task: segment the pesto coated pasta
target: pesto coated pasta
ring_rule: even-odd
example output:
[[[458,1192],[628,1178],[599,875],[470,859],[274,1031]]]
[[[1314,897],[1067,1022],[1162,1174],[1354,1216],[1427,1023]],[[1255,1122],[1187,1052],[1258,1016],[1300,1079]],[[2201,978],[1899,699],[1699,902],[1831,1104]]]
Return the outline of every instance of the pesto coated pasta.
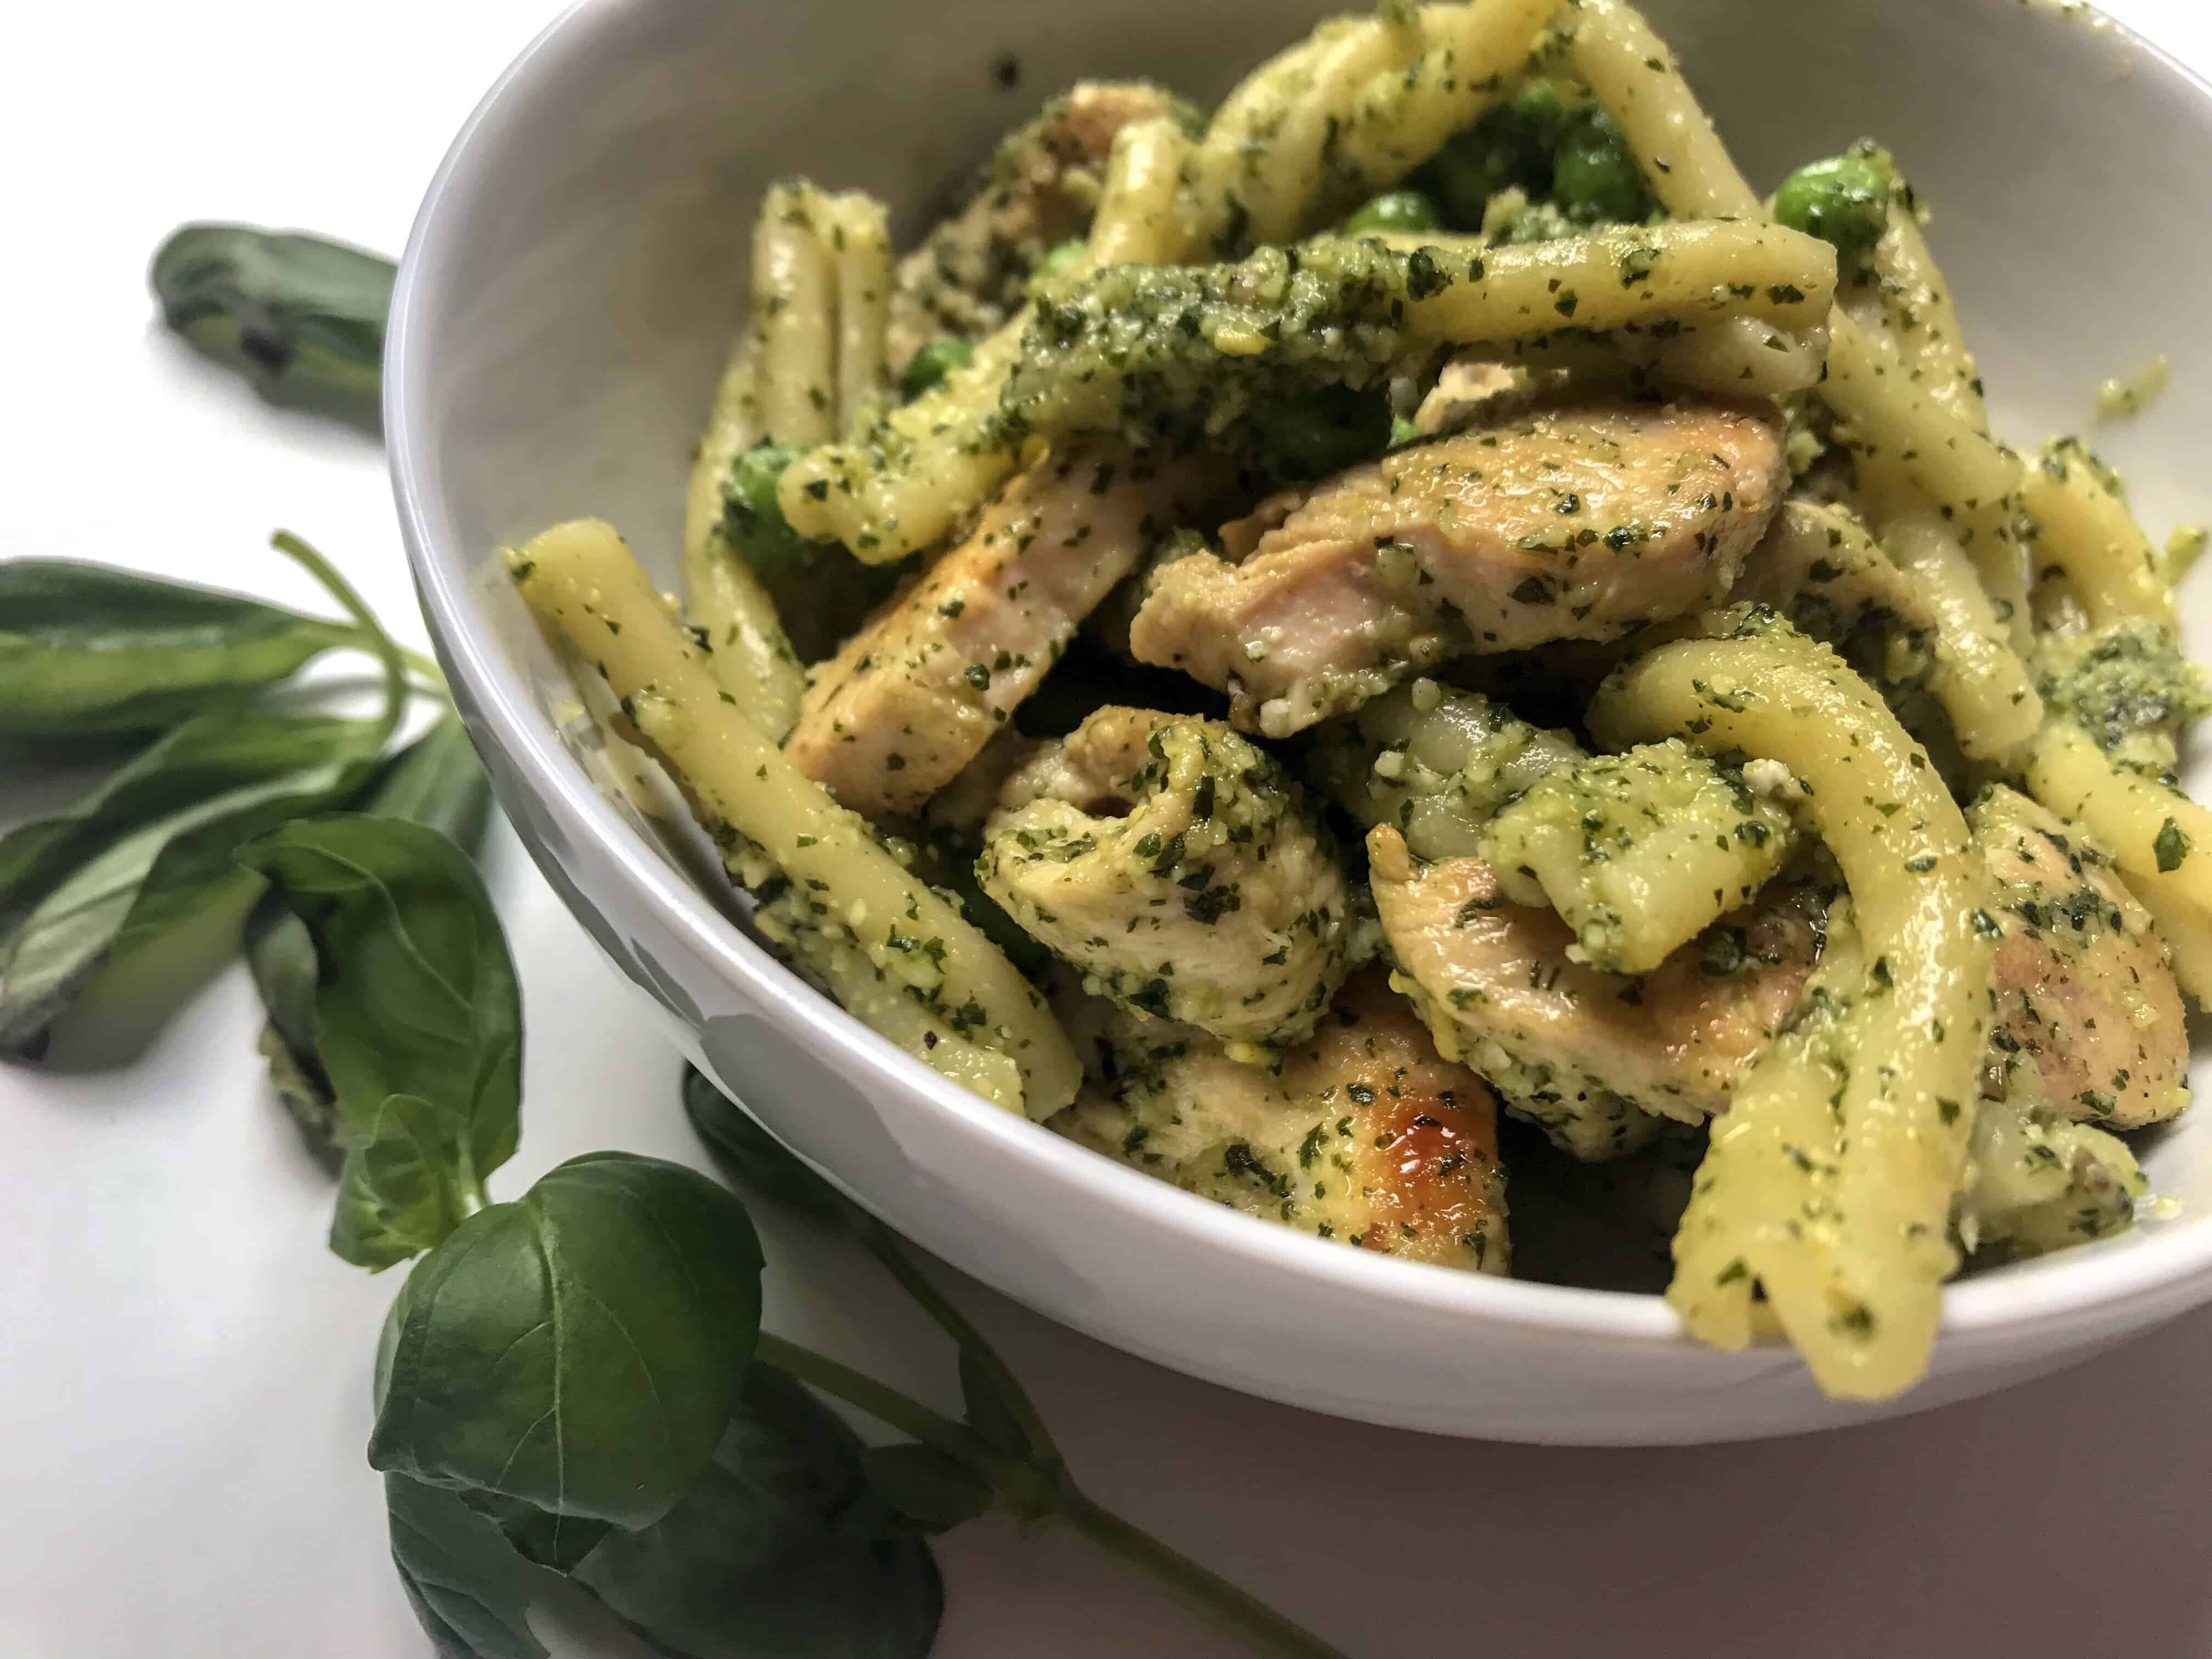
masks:
[[[2073,437],[2018,450],[1991,433],[1979,357],[1899,157],[1868,137],[1833,157],[1758,157],[1780,187],[1756,194],[1668,48],[1622,0],[1389,1],[1329,21],[1256,67],[1210,114],[1146,82],[1082,82],[1002,140],[964,201],[902,252],[885,204],[798,178],[772,186],[754,222],[747,323],[714,397],[689,483],[678,599],[661,595],[611,526],[562,524],[507,555],[521,597],[684,792],[761,945],[921,1066],[1086,1150],[1267,1224],[1450,1270],[1511,1273],[1516,1173],[1611,1163],[1612,1225],[1672,1249],[1668,1299],[1692,1337],[1725,1350],[1781,1335],[1832,1395],[1887,1399],[1923,1375],[1957,1273],[2092,1243],[2130,1228],[2150,1181],[2124,1138],[2187,1105],[2185,998],[2212,997],[2212,815],[2181,791],[2180,743],[2212,692],[2180,647],[2173,566],[2133,516],[2122,481]]]

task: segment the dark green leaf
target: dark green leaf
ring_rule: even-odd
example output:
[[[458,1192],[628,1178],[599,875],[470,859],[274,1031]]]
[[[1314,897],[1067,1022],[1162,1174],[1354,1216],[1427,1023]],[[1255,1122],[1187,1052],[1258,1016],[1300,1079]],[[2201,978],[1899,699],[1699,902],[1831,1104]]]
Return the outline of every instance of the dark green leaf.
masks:
[[[460,1135],[449,1109],[413,1095],[389,1096],[363,1135],[347,1149],[329,1246],[341,1259],[378,1272],[437,1246],[467,1215],[471,1194],[452,1152]]]
[[[747,1377],[743,1401],[707,1470],[659,1523],[640,1533],[611,1532],[572,1576],[662,1655],[690,1659],[919,1659],[929,1653],[942,1613],[942,1584],[928,1547],[887,1513],[861,1472],[858,1442],[834,1415],[782,1373],[760,1365]]]
[[[994,1370],[977,1348],[963,1344],[958,1355],[958,1372],[967,1421],[991,1445],[1014,1456],[1025,1457],[1034,1449]]]
[[[567,1575],[614,1529],[611,1522],[599,1519],[552,1513],[517,1498],[471,1489],[461,1494],[472,1508],[498,1525],[517,1552],[533,1563]]]
[[[292,818],[323,810],[351,793],[368,774],[383,731],[375,721],[323,722],[315,729],[332,734],[322,761],[192,800],[76,849],[73,866],[23,910],[0,921],[0,1055],[34,1059],[44,1052],[54,1022],[111,953],[130,951],[238,893],[253,879],[236,864],[239,848]]]
[[[363,734],[360,722],[329,717],[227,710],[188,720],[146,747],[66,811],[52,817],[22,824],[0,836],[0,918],[20,913],[100,844],[118,833],[231,788],[313,766]]]
[[[396,270],[390,260],[345,245],[296,233],[271,232],[240,224],[189,224],[173,233],[156,254],[149,276],[167,323],[210,354],[246,368],[268,392],[302,392],[343,399],[373,400],[379,385],[386,322]]]
[[[862,1467],[871,1486],[889,1510],[927,1534],[940,1533],[981,1516],[992,1507],[996,1496],[989,1482],[959,1462],[935,1449],[914,1443],[866,1448],[860,1454]]]
[[[349,624],[318,619],[243,596],[83,562],[17,559],[0,563],[0,737],[50,738],[166,728],[226,696],[237,698],[283,679],[319,653],[355,641],[357,631]]]
[[[865,1218],[861,1212],[787,1150],[698,1068],[687,1066],[683,1085],[684,1108],[697,1133],[728,1174],[754,1191],[791,1204],[820,1219],[849,1229]]]
[[[466,854],[435,829],[394,818],[336,814],[289,825],[245,851],[244,861],[267,875],[277,893],[307,926],[323,967],[315,1000],[316,1052],[334,1089],[342,1139],[362,1137],[387,1098],[414,1095],[446,1107],[465,1137],[459,1146],[464,1189],[477,1186],[513,1152],[517,1137],[521,1029],[519,995],[503,935],[478,873]]]
[[[495,1525],[477,1515],[456,1495],[392,1474],[385,1481],[392,1553],[409,1600],[441,1659],[547,1659],[547,1651],[532,1632],[526,1619],[532,1571],[512,1549]]]
[[[447,1486],[478,1487],[556,1512],[641,1528],[660,1520],[706,1467],[734,1411],[758,1328],[760,1248],[737,1197],[696,1171],[653,1159],[603,1152],[572,1160],[548,1173],[520,1201],[487,1207],[461,1224],[416,1273],[368,1454],[373,1467]]]
[[[318,1056],[314,1008],[318,986],[318,960],[307,927],[274,892],[255,908],[246,930],[246,957],[270,1020],[258,1043],[280,1097],[314,1144],[327,1146],[335,1138],[335,1096]],[[449,714],[407,748],[385,763],[349,807],[373,816],[404,818],[440,830],[471,854],[479,842],[489,808],[489,782],[459,720]]]

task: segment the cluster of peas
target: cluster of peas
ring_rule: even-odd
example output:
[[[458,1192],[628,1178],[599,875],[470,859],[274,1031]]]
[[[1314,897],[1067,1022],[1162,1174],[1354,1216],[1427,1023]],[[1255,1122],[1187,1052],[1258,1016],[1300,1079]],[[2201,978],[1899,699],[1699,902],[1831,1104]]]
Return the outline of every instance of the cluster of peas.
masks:
[[[1527,82],[1512,99],[1455,137],[1402,188],[1375,198],[1344,221],[1346,235],[1437,231],[1472,233],[1481,229],[1487,205],[1499,192],[1518,187],[1532,200],[1550,202],[1572,226],[1638,222],[1649,217],[1656,207],[1629,148],[1611,118],[1593,101],[1547,79]]]

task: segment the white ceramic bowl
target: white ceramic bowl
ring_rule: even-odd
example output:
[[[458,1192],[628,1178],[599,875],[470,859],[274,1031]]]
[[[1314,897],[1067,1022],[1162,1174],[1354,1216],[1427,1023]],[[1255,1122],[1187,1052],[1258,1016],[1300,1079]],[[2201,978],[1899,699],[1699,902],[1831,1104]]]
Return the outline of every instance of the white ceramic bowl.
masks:
[[[1882,1414],[1823,1400],[1784,1347],[1724,1356],[1691,1344],[1658,1298],[1503,1281],[1370,1255],[1251,1221],[1079,1149],[939,1079],[805,988],[757,945],[626,805],[605,797],[555,726],[574,690],[501,577],[493,549],[565,516],[608,516],[664,577],[676,568],[683,484],[694,434],[743,303],[746,227],[762,187],[796,171],[887,198],[909,232],[932,198],[1046,93],[1082,75],[1151,75],[1204,100],[1306,27],[1316,9],[1254,0],[1031,5],[1005,0],[802,6],[734,0],[586,0],[525,52],[459,134],[421,210],[394,300],[385,412],[400,514],[432,631],[501,799],[548,878],[613,961],[665,1014],[672,1033],[782,1139],[902,1231],[980,1279],[1109,1342],[1226,1384],[1334,1413],[1449,1433],[1604,1444],[1766,1436]],[[2151,525],[2212,510],[2196,434],[2212,428],[2199,290],[2212,242],[2212,173],[2176,161],[2212,152],[2207,89],[2119,32],[1994,0],[1656,0],[1651,9],[1757,185],[1867,132],[1893,145],[1938,210],[1933,238],[1954,278],[2004,430],[2026,441],[2087,419],[2095,382],[2166,350],[2175,383],[2151,416],[2105,437]],[[2160,1138],[2148,1161],[2158,1189],[2181,1200],[2180,1219],[1952,1287],[1930,1376],[1891,1413],[1952,1401],[2056,1369],[2212,1297],[2212,1122],[2203,1112]]]

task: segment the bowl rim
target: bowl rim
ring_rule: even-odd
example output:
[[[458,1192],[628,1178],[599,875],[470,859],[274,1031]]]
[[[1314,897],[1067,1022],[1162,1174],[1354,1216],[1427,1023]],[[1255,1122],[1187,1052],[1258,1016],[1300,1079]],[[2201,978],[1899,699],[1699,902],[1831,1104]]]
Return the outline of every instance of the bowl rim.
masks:
[[[465,216],[457,207],[489,160],[502,153],[502,130],[541,82],[593,55],[618,16],[656,0],[575,0],[526,45],[484,94],[450,144],[419,205],[400,264],[388,321],[382,401],[390,476],[410,568],[440,655],[522,784],[592,842],[665,932],[732,983],[769,1021],[808,1047],[846,1063],[854,1081],[872,1096],[934,1115],[1071,1200],[1121,1211],[1206,1250],[1231,1252],[1249,1268],[1468,1322],[1468,1327],[1571,1336],[1729,1357],[1695,1343],[1670,1305],[1659,1295],[1553,1285],[1458,1271],[1337,1246],[1248,1218],[1094,1152],[971,1094],[909,1056],[802,982],[642,839],[562,747],[521,673],[478,620],[466,568],[471,558],[444,509],[421,389],[430,379],[422,356]],[[1943,1291],[1941,1332],[1952,1338],[2014,1333],[2121,1307],[2212,1272],[2212,1224],[2196,1224],[2135,1233],[1949,1283]],[[2136,32],[2106,17],[2104,27],[2211,101],[2212,85]]]

